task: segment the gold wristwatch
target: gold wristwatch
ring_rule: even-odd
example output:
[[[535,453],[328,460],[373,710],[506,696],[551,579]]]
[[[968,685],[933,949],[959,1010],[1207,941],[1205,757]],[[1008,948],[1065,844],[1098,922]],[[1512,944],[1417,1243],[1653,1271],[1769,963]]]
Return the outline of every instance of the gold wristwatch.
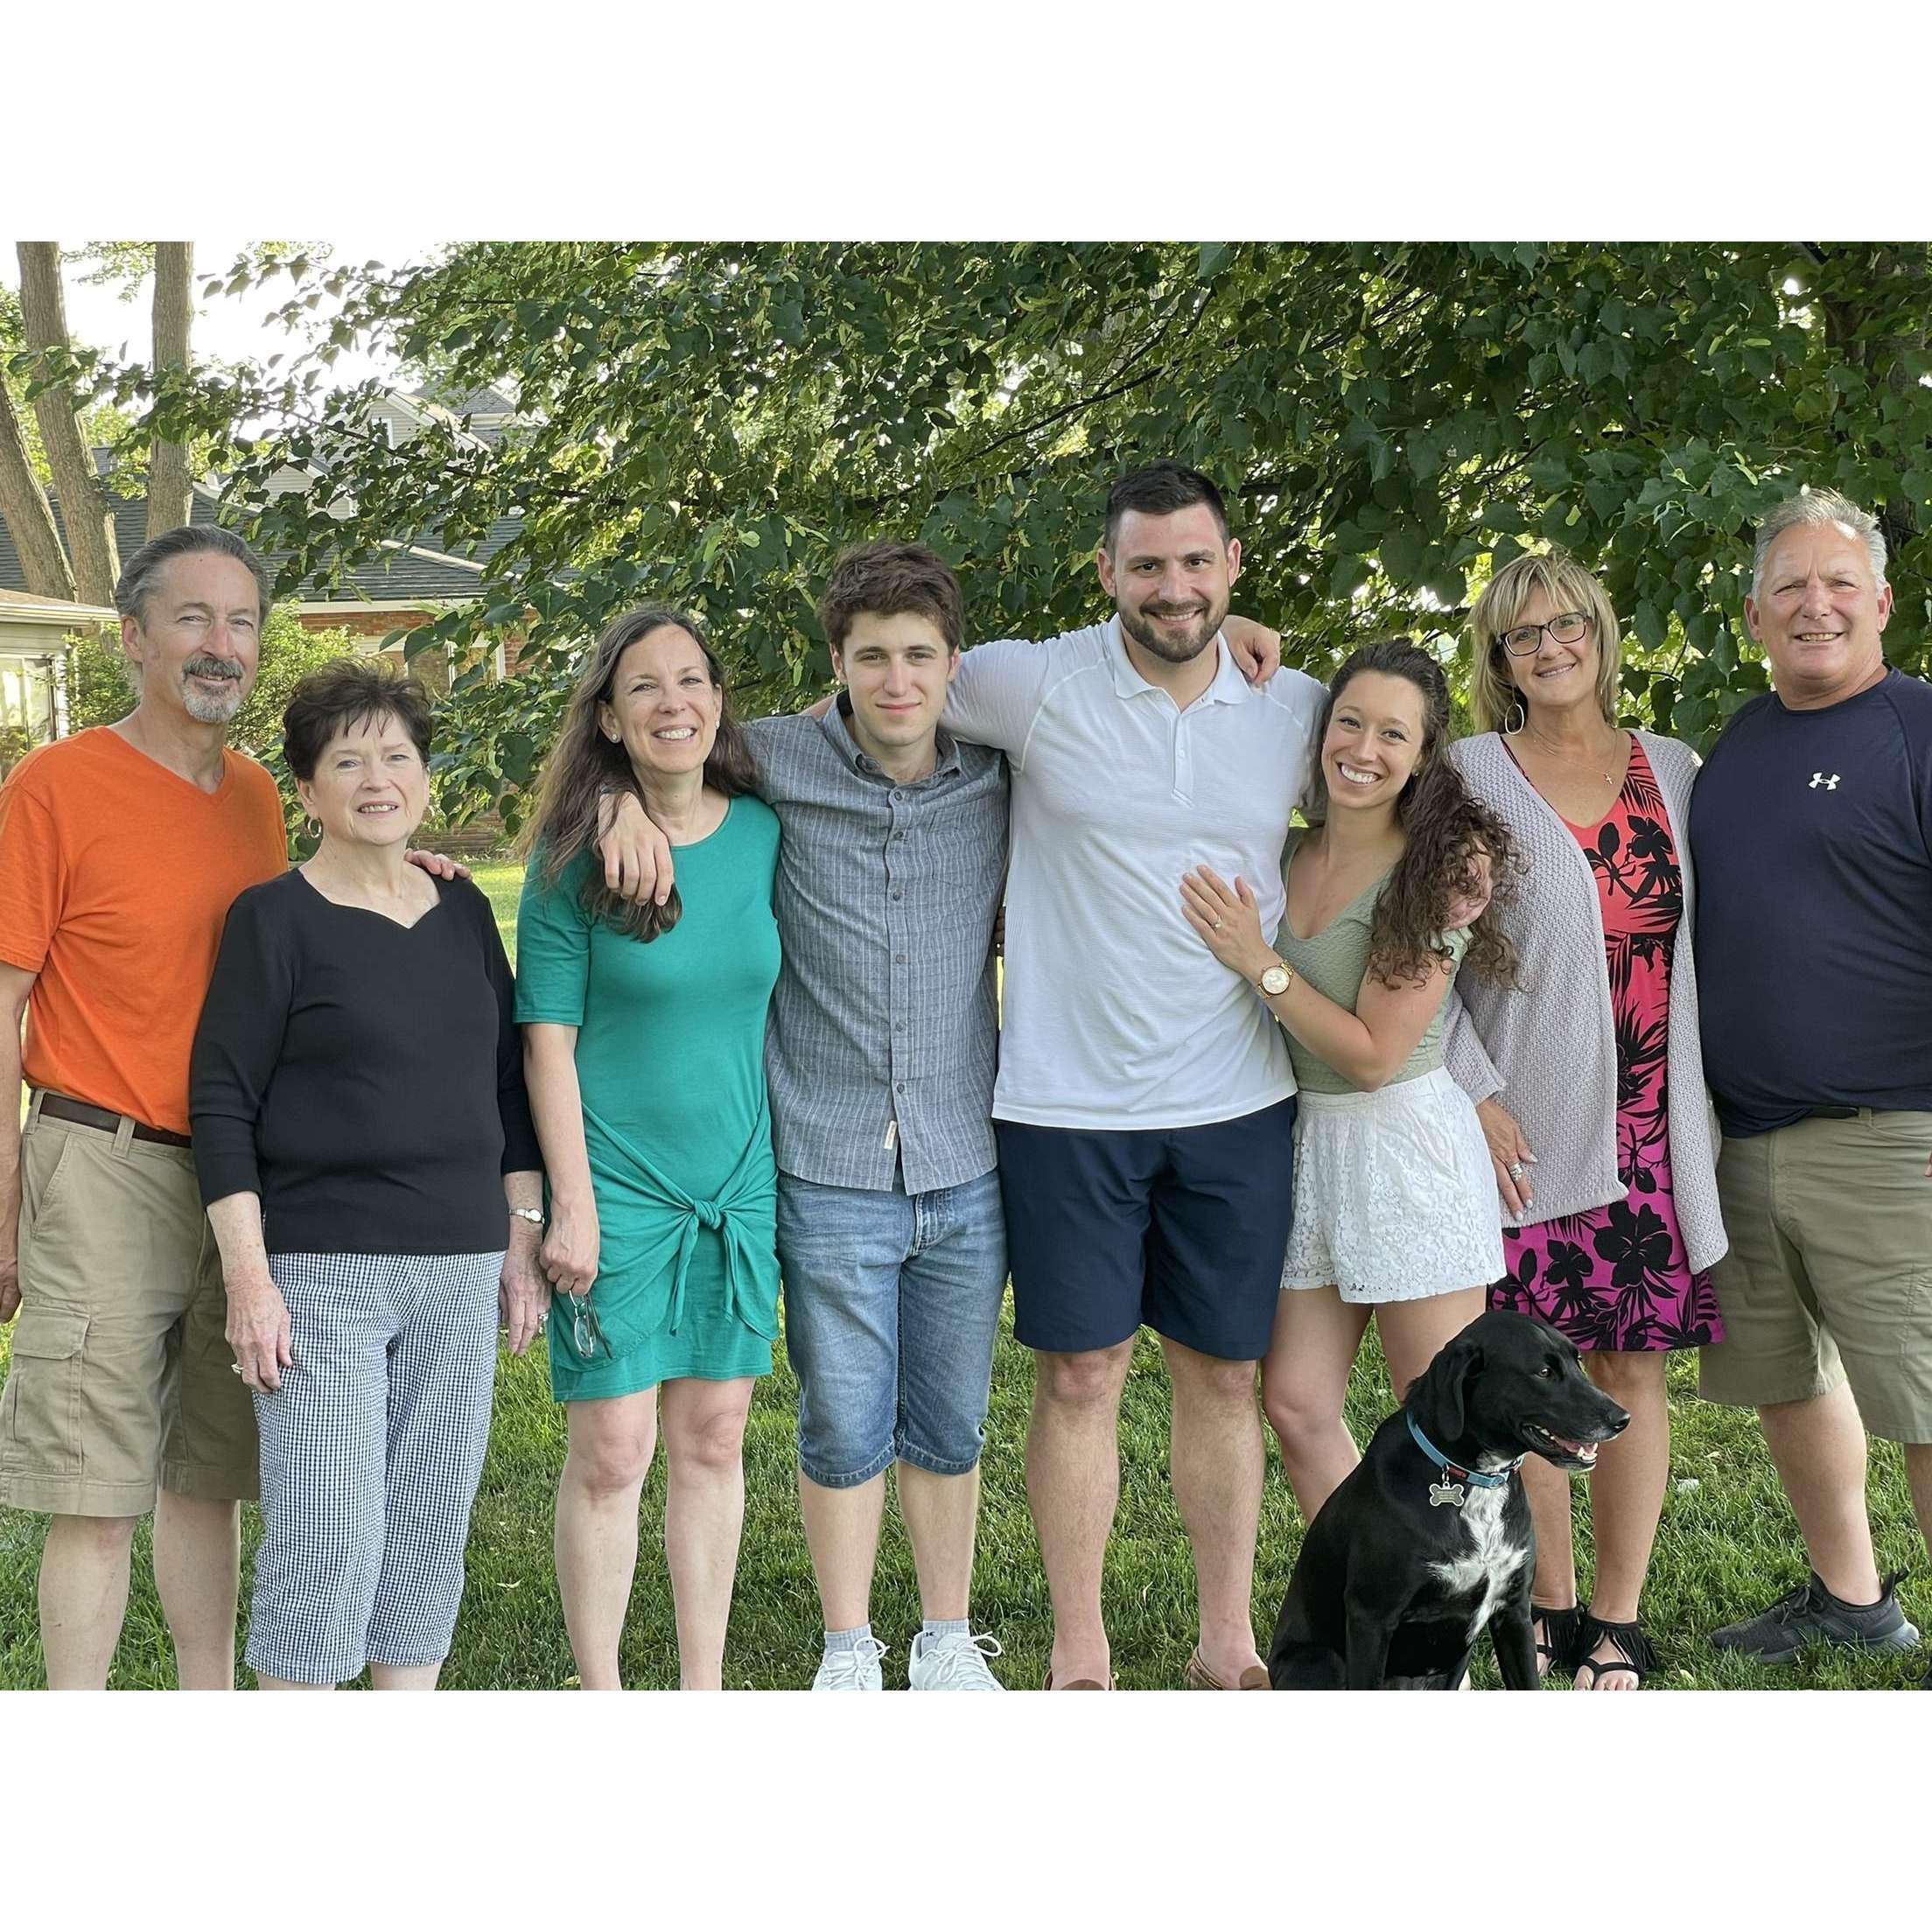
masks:
[[[1269,998],[1276,998],[1286,992],[1295,978],[1295,971],[1278,956],[1273,963],[1264,970],[1255,984],[1262,995]]]

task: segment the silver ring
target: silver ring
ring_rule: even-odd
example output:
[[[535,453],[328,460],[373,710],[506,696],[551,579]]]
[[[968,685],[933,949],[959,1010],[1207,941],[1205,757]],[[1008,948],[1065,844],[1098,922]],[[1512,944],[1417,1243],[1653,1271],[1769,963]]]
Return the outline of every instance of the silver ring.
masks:
[[[1223,928],[1224,921],[1222,918],[1216,917],[1213,921],[1213,929],[1218,932]]]
[[[231,1371],[240,1376],[242,1373],[242,1368],[239,1363],[231,1363]]]
[[[1506,1172],[1511,1180],[1520,1181],[1523,1175],[1524,1169],[1522,1164],[1512,1162],[1507,1166]]]

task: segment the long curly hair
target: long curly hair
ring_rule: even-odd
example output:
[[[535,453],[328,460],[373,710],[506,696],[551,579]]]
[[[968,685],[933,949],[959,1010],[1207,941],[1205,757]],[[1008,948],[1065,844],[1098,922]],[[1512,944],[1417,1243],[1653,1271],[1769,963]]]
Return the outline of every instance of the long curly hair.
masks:
[[[1501,927],[1496,908],[1513,893],[1522,864],[1505,823],[1475,800],[1446,753],[1452,709],[1445,676],[1437,660],[1407,637],[1376,639],[1354,651],[1332,677],[1318,735],[1318,787],[1311,803],[1324,822],[1326,815],[1326,777],[1319,755],[1338,702],[1353,678],[1371,672],[1407,680],[1423,698],[1424,733],[1420,756],[1394,808],[1406,843],[1376,906],[1371,929],[1370,970],[1385,987],[1415,983],[1450,956],[1438,942],[1456,901],[1482,892],[1481,861],[1488,860],[1489,903],[1471,928],[1464,964],[1496,984],[1514,985],[1517,962],[1514,946]]]
[[[627,648],[654,630],[668,626],[682,630],[698,646],[722,703],[716,738],[704,765],[704,783],[728,798],[755,794],[755,766],[733,712],[724,668],[695,617],[667,606],[649,603],[618,617],[601,633],[583,668],[543,773],[536,808],[516,846],[520,855],[542,852],[545,884],[553,888],[576,856],[591,846],[594,861],[578,894],[587,914],[626,936],[648,943],[674,928],[682,914],[682,890],[675,886],[663,907],[626,900],[606,886],[601,866],[594,863],[600,794],[607,787],[627,790],[645,802],[624,746],[608,739],[599,727],[598,705],[609,702],[618,665]]]

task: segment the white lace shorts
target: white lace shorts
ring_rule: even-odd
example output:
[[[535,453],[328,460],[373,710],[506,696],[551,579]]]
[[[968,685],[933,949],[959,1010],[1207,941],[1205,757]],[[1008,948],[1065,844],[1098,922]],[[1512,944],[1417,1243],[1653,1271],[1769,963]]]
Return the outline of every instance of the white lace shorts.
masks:
[[[1446,1069],[1370,1092],[1299,1094],[1295,1138],[1294,1218],[1283,1273],[1284,1290],[1306,1290],[1334,1284],[1345,1303],[1370,1304],[1419,1298],[1491,1283],[1505,1272],[1499,1200],[1487,1145],[1474,1106]]]

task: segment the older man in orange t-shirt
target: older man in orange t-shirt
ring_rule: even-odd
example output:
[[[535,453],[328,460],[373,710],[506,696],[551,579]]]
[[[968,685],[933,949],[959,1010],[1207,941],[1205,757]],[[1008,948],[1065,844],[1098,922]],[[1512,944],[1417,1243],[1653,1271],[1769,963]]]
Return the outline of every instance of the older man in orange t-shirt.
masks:
[[[103,1688],[125,1612],[134,1523],[153,1509],[155,1574],[185,1689],[233,1687],[240,1499],[257,1494],[256,1436],[249,1397],[233,1371],[219,1254],[200,1208],[188,1133],[189,1052],[229,905],[287,865],[279,796],[268,772],[224,744],[228,727],[255,681],[270,584],[263,564],[231,532],[205,526],[166,532],[130,559],[116,590],[123,648],[140,681],[140,701],[126,718],[35,751],[0,788],[0,1322],[20,1312],[0,1408],[0,1502],[52,1515],[38,1577],[41,1632],[50,1687]],[[13,1097],[23,1074],[33,1093],[24,1131]]]

